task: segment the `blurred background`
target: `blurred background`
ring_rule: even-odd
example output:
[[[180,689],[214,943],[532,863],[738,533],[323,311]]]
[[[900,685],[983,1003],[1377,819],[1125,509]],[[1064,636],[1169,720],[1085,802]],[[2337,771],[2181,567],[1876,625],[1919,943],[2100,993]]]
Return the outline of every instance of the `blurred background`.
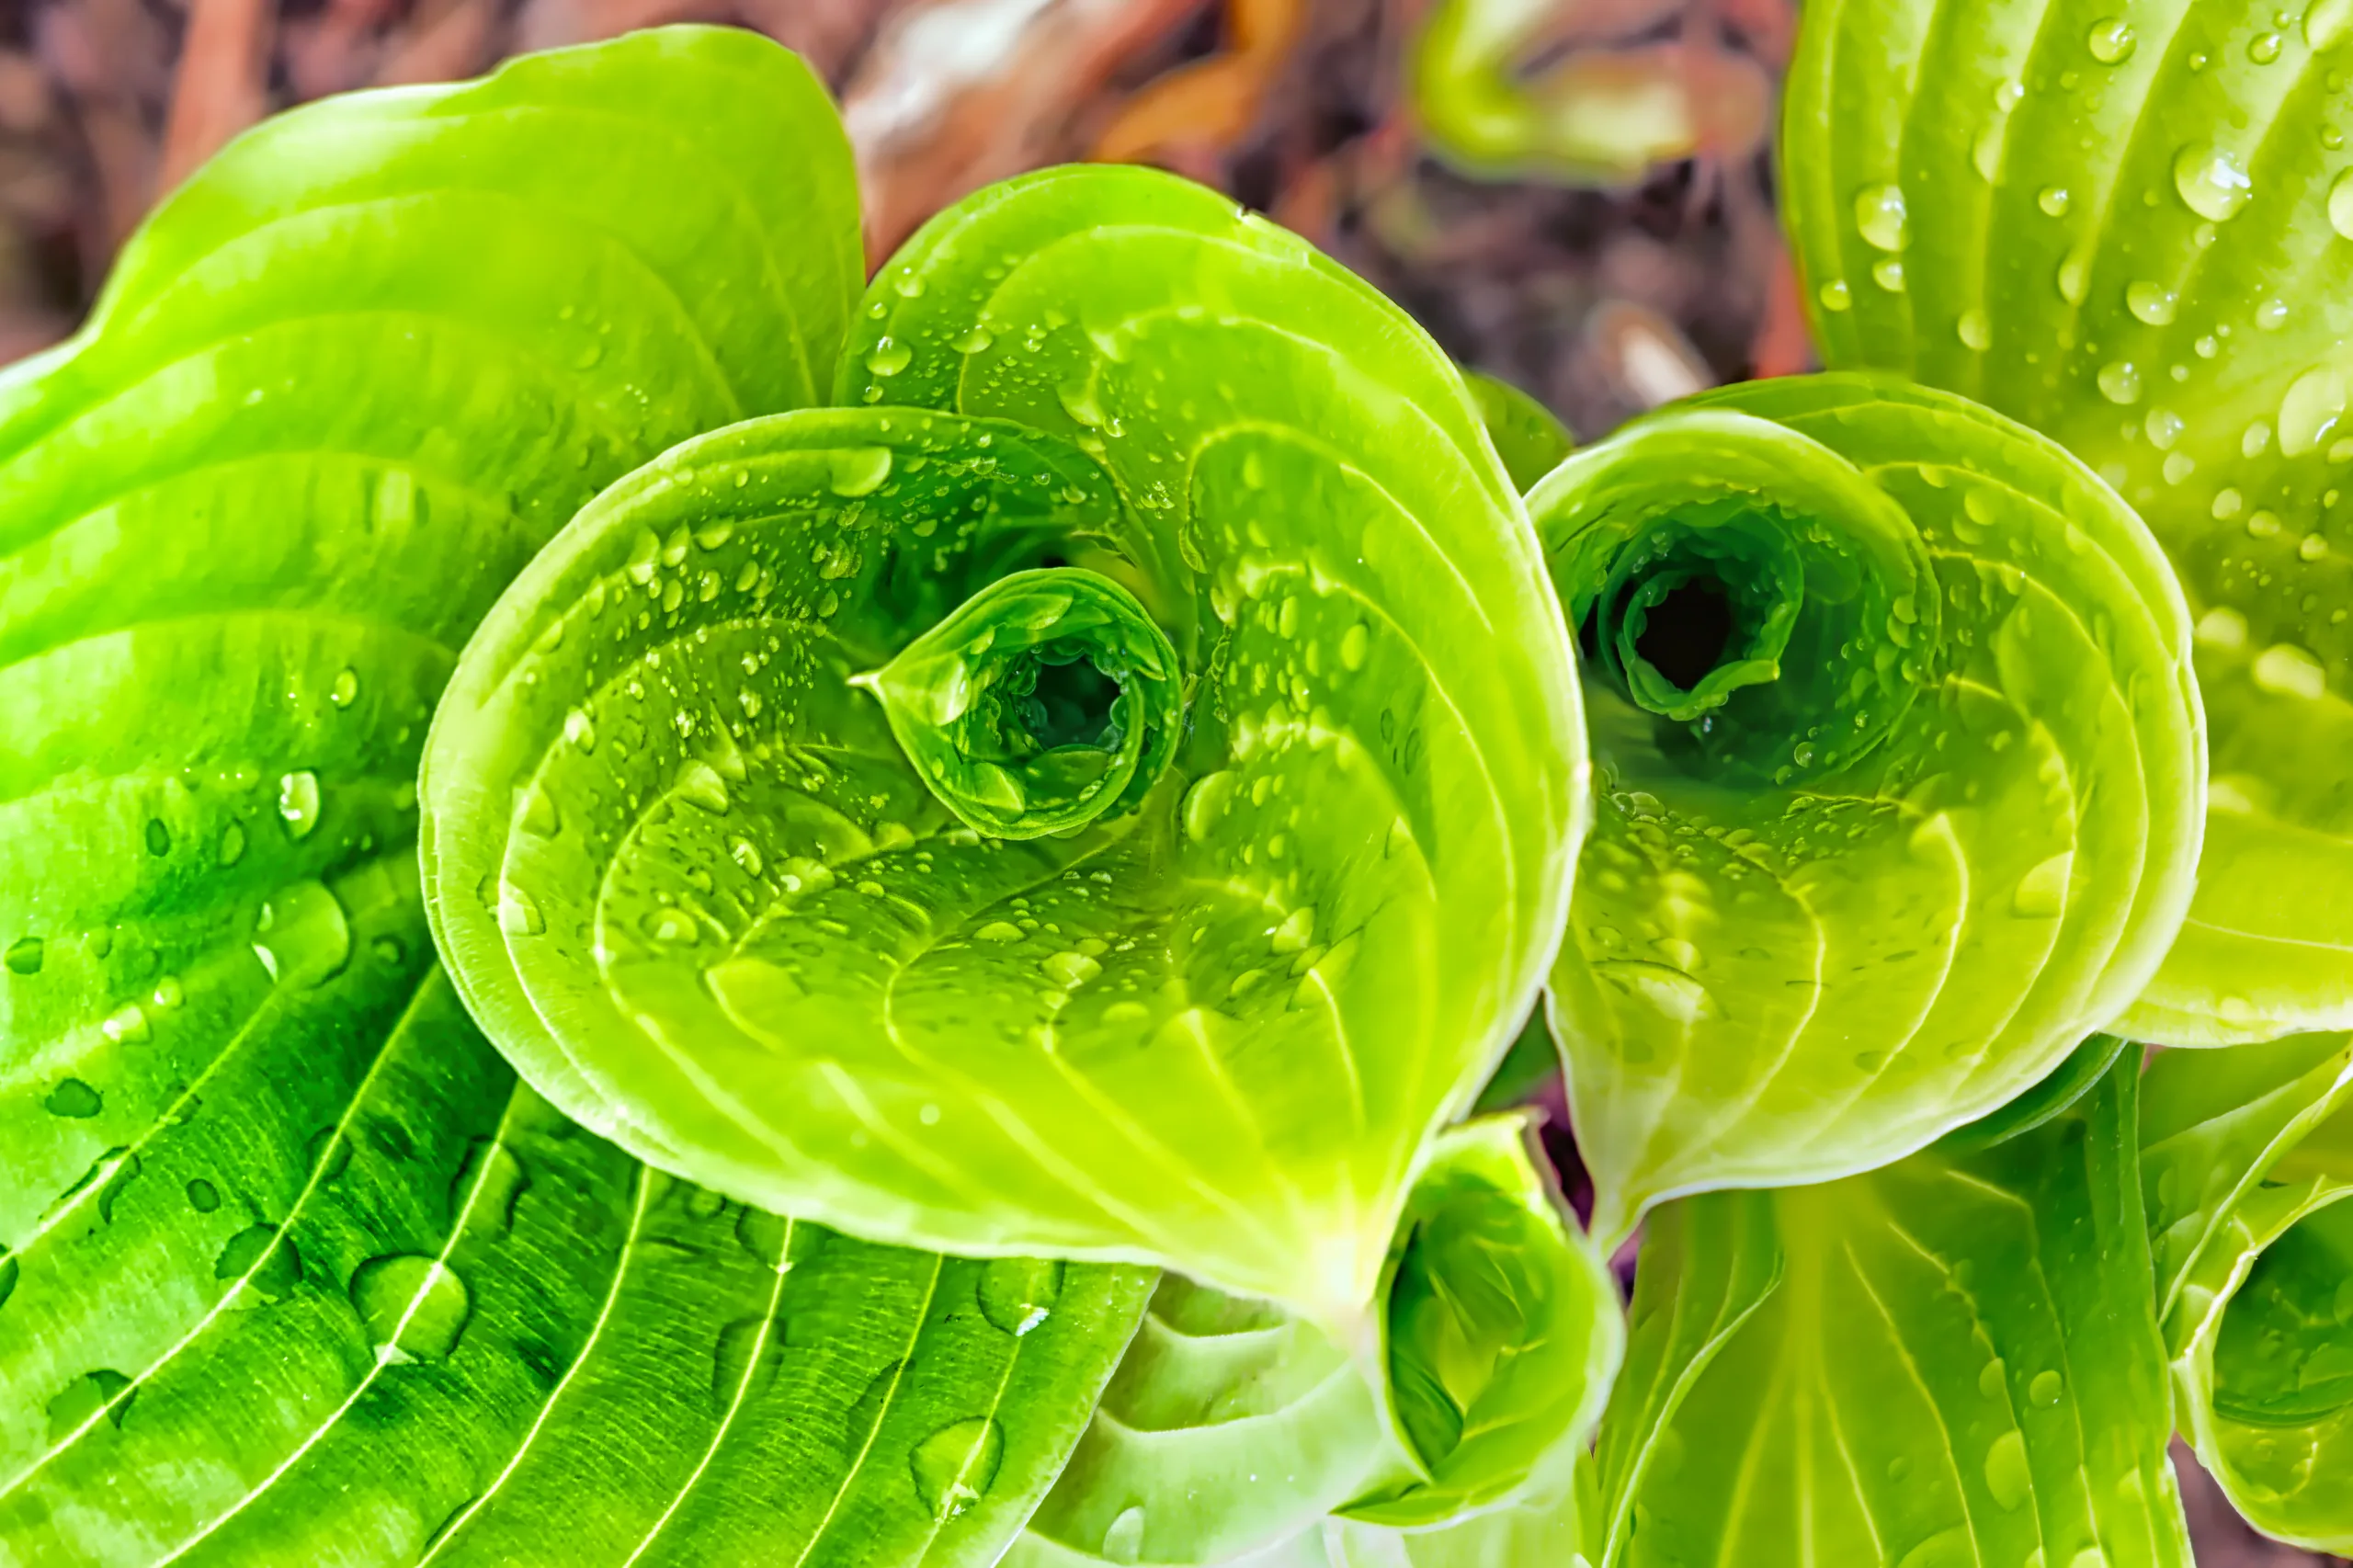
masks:
[[[861,162],[870,262],[878,263],[928,214],[975,187],[1040,165],[1089,158],[1154,163],[1213,185],[1305,235],[1403,303],[1460,359],[1528,390],[1588,437],[1637,412],[1723,381],[1802,371],[1813,362],[1795,285],[1773,218],[1770,130],[1796,21],[1795,0],[0,0],[0,363],[46,347],[74,330],[123,240],[154,202],[227,139],[278,108],[347,88],[472,76],[508,55],[686,19],[748,26],[801,51],[834,85]],[[2325,1561],[2253,1538],[2177,1447],[2201,1568],[2309,1568]]]

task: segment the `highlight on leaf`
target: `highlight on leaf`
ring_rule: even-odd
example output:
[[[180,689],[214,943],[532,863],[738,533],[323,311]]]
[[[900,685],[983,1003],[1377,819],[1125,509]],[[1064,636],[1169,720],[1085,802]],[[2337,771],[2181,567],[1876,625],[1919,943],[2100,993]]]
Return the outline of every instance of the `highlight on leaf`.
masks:
[[[2353,1545],[2353,1042],[2341,1033],[2304,1035],[2221,1052],[2167,1053],[2151,1066],[2143,1117],[2144,1180],[2150,1191],[2164,1320],[2184,1432],[2238,1510],[2263,1533],[2317,1551],[2341,1553]]]
[[[436,960],[415,869],[415,773],[431,709],[468,635],[512,575],[592,493],[691,433],[819,396],[859,274],[849,153],[819,84],[791,56],[748,34],[689,28],[520,61],[482,82],[343,97],[270,121],[188,180],[131,242],[84,334],[0,381],[0,1559],[53,1568],[153,1564],[704,1564],[756,1551],[831,1564],[993,1563],[1058,1472],[1151,1293],[1150,1270],[1055,1265],[1016,1317],[997,1309],[1029,1268],[855,1242],[658,1173],[557,1114],[481,1036]]]
[[[1738,385],[1638,421],[1561,465],[1528,499],[1568,613],[1583,642],[1599,806],[1550,994],[1583,1155],[1597,1184],[1597,1234],[1620,1236],[1652,1201],[1688,1189],[1817,1181],[1898,1158],[2024,1092],[2136,996],[2181,922],[2198,850],[2205,758],[2182,600],[2146,529],[2093,477],[2052,445],[1958,398],[1870,378],[1836,375]]]
[[[2197,628],[2195,654],[2213,752],[2205,871],[2178,942],[2123,1027],[2137,1038],[2192,1045],[2266,1040],[2289,1032],[2353,1027],[2353,706],[2352,563],[2345,342],[2353,322],[2353,187],[2336,144],[2340,77],[2353,63],[2342,6],[2314,4],[2299,25],[2252,0],[2174,3],[2103,17],[2040,0],[1839,0],[1808,8],[1788,97],[1780,160],[1788,221],[1825,361],[1835,368],[1880,367],[1981,400],[2065,444],[2144,517],[2179,574]]]
[[[747,424],[690,442],[605,493],[517,583],[472,645],[438,714],[422,785],[426,884],[455,977],[491,1034],[567,1112],[639,1153],[738,1196],[889,1241],[972,1253],[1165,1262],[1215,1288],[1283,1301],[1358,1352],[1392,1229],[1430,1135],[1473,1096],[1509,1041],[1555,945],[1583,803],[1581,726],[1558,614],[1516,497],[1453,367],[1396,308],[1293,237],[1171,176],[1102,167],[1057,170],[988,189],[935,219],[875,278],[841,358],[835,409]]]

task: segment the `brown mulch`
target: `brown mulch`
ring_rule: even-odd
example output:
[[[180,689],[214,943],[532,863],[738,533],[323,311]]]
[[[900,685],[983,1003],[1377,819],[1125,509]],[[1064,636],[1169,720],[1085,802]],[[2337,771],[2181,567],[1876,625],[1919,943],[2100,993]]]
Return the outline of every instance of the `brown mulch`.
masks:
[[[752,26],[802,51],[834,85],[860,153],[871,255],[878,260],[927,214],[975,187],[1041,164],[1094,156],[1154,161],[1216,185],[1307,235],[1406,305],[1454,355],[1533,392],[1587,436],[1669,398],[1725,380],[1805,369],[1810,355],[1773,210],[1766,117],[1794,22],[1792,0],[1562,0],[1525,42],[1530,90],[1560,97],[1632,83],[1668,95],[1694,125],[1689,154],[1619,188],[1577,188],[1544,179],[1474,178],[1433,157],[1400,94],[1402,62],[1427,0],[0,0],[0,363],[61,339],[81,319],[123,239],[154,200],[232,135],[272,110],[340,89],[467,76],[510,54],[682,19]],[[2184,1484],[2205,1568],[2308,1568],[2324,1561],[2258,1540],[2181,1451]]]

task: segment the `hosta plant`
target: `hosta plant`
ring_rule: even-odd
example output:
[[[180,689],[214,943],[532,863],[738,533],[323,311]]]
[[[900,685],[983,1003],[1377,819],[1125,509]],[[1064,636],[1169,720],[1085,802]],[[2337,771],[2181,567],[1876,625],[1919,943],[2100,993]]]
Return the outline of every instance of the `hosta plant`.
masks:
[[[1008,1552],[1461,1551],[1502,1528],[1552,1531],[1618,1354],[1615,1296],[1512,1115],[1451,1130],[1520,1023],[1557,937],[1583,805],[1581,731],[1559,618],[1518,503],[1461,379],[1404,317],[1295,240],[1166,176],[1086,170],[988,192],[934,224],[861,300],[854,180],[834,111],[797,61],[752,35],[684,28],[520,62],[479,84],[336,99],[249,134],[168,200],[131,243],[84,333],[0,381],[0,825],[6,1172],[0,1244],[0,1561],[28,1563],[995,1562]],[[1202,1434],[1230,1507],[1120,1460],[1116,1413],[1290,1396],[1153,1354],[1152,1324],[1232,1312],[1279,1324],[1280,1362],[1329,1397],[1293,1416],[1324,1457],[1254,1490],[1228,1472],[1247,1430]]]

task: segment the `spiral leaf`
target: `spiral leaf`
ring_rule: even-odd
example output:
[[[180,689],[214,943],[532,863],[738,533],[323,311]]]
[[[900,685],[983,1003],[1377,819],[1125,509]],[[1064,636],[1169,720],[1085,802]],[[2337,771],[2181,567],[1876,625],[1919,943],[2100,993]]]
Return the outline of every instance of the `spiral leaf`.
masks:
[[[2343,150],[2339,88],[2353,62],[2344,6],[2315,3],[2298,22],[2255,0],[2169,0],[2128,9],[2037,0],[1841,0],[1806,9],[1782,146],[1788,215],[1825,358],[1834,367],[1884,367],[1981,400],[2066,444],[2145,517],[2178,572],[2197,625],[2196,662],[2213,746],[2207,869],[2177,945],[2123,1027],[2138,1038],[2204,1045],[2353,1025],[2353,500],[2347,500],[2347,335],[2353,325],[2353,161]]]
[[[2151,1193],[2162,1308],[2184,1432],[2239,1510],[2264,1533],[2329,1553],[2353,1550],[2353,1044],[2342,1034],[2313,1034],[2219,1053],[2167,1054],[2151,1067],[2143,1118],[2144,1185]]]
[[[416,872],[415,772],[432,707],[469,634],[513,574],[596,490],[697,430],[819,397],[859,275],[850,154],[816,77],[774,44],[737,30],[677,28],[516,62],[483,81],[352,96],[301,109],[244,136],[173,194],[129,244],[85,331],[0,379],[0,1561],[15,1568],[623,1568],[782,1558],[817,1568],[993,1564],[1067,1458],[1153,1288],[1148,1270],[965,1261],[855,1241],[660,1174],[553,1111],[480,1033],[436,960]]]
[[[934,220],[873,282],[843,358],[835,410],[751,423],[684,446],[603,494],[517,583],[470,649],[438,719],[424,774],[425,862],[439,935],[469,1001],[532,1083],[622,1144],[736,1195],[887,1241],[1004,1254],[1168,1262],[1210,1285],[1283,1301],[1360,1354],[1391,1235],[1434,1128],[1470,1100],[1501,1055],[1555,946],[1583,801],[1581,728],[1556,608],[1514,496],[1454,367],[1399,312],[1296,239],[1170,176],[1097,167],[1058,171],[988,190]]]
[[[1556,1036],[1563,1040],[1581,1146],[1599,1189],[1597,1233],[1617,1235],[1659,1196],[1702,1187],[1815,1181],[1896,1158],[2020,1094],[2136,995],[2180,923],[2198,849],[2204,761],[2184,608],[2161,556],[2132,513],[2059,449],[1960,399],[1858,376],[1830,376],[1734,387],[1651,417],[1568,460],[1529,496],[1566,607],[1591,654],[1585,665],[1601,811],[1578,876],[1571,933],[1552,978]]]

